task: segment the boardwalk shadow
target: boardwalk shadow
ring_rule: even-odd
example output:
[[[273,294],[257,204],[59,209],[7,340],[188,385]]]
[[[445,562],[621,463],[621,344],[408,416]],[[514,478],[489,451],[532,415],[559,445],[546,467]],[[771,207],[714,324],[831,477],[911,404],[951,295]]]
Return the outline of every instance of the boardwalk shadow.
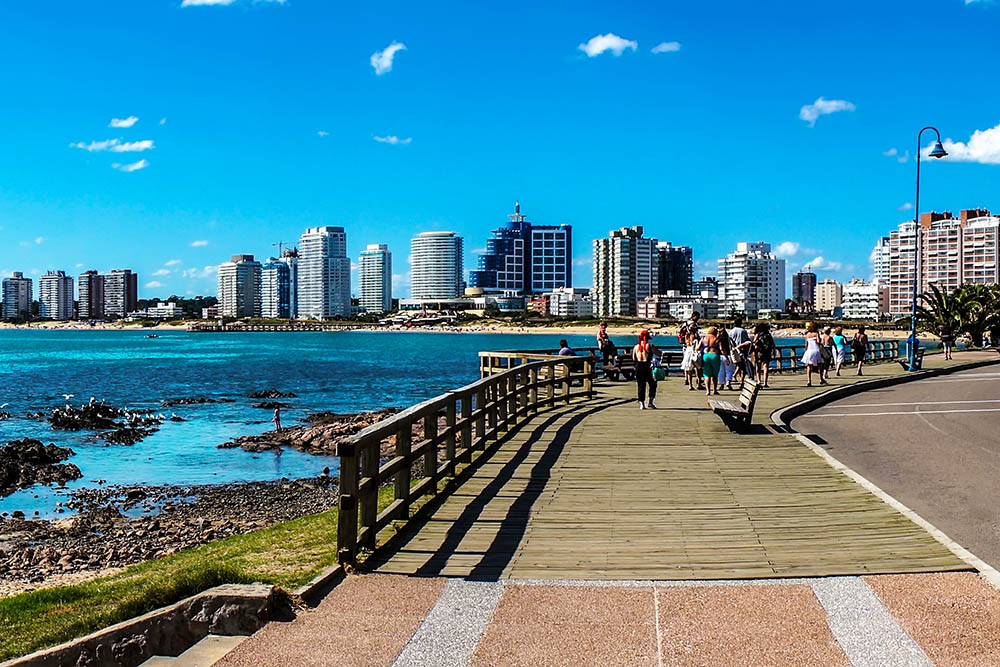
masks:
[[[545,448],[537,462],[530,468],[528,486],[512,503],[493,540],[466,578],[470,580],[497,581],[511,561],[526,532],[532,507],[545,489],[553,467],[559,459],[575,428],[588,416],[608,408],[631,402],[623,399],[594,401],[571,413],[560,412],[522,427],[521,432],[527,430],[529,435],[491,481],[466,505],[461,514],[448,529],[443,544],[412,574],[423,577],[440,577],[451,558],[478,521],[491,501],[502,492],[537,445],[542,444]],[[422,517],[373,555],[365,569],[376,569],[385,565],[397,551],[405,551],[405,543],[415,537],[425,525],[433,519],[434,512],[448,497],[444,497],[427,507]],[[487,463],[494,452],[502,445],[503,441],[493,445],[493,450],[482,460]],[[550,427],[568,416],[552,435]]]

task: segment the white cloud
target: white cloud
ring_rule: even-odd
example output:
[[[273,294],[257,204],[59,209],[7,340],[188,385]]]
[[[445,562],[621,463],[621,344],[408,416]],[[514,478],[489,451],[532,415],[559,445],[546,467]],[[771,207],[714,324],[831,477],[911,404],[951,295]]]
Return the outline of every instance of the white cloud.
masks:
[[[97,141],[93,141],[88,144],[81,142],[71,143],[70,146],[91,152],[97,152],[110,150],[113,147],[121,143],[118,139],[109,139],[111,140]]]
[[[800,119],[808,122],[810,127],[814,127],[817,120],[820,116],[842,111],[855,111],[856,108],[854,104],[845,100],[828,100],[820,96],[813,104],[804,105],[800,110]]]
[[[325,137],[329,135],[329,132],[324,130],[320,130],[316,132],[319,137]]]
[[[142,159],[136,162],[126,164],[114,163],[110,166],[115,169],[124,172],[129,173],[144,169],[150,165],[147,159]]]
[[[681,44],[675,41],[673,42],[662,42],[658,44],[651,49],[651,53],[657,54],[661,53],[676,52],[681,49]]]
[[[883,156],[896,156],[898,153],[898,149],[894,147],[882,152]]]
[[[204,240],[196,240],[190,243],[190,247],[203,247],[208,245],[210,241]]]
[[[584,51],[590,58],[595,57],[609,50],[616,56],[620,56],[627,49],[636,50],[638,46],[637,42],[632,40],[628,40],[611,33],[603,35],[598,35],[590,39],[588,42],[579,44],[578,49]]]
[[[900,206],[899,206],[897,210],[902,211],[907,211],[912,210],[914,206],[913,204],[909,202],[905,202],[905,203]]]
[[[167,266],[175,266],[180,264],[183,262],[179,259],[172,259],[167,261],[164,265]]]
[[[970,162],[984,164],[1000,164],[1000,123],[994,127],[983,130],[976,130],[967,142],[958,142],[947,139],[942,143],[949,155],[942,160],[957,162]],[[923,156],[927,157],[933,145],[929,144],[922,152]]]
[[[159,125],[163,126],[164,125],[166,124],[168,118],[164,117],[159,120]]]
[[[804,266],[808,266],[813,271],[840,271],[843,267],[843,263],[828,260],[821,256],[817,256],[811,261],[805,263]]]
[[[406,45],[400,42],[393,41],[390,45],[383,50],[375,52],[370,58],[370,62],[375,71],[375,75],[381,75],[392,70],[394,57],[397,52],[402,50],[406,50]]]
[[[183,0],[180,7],[199,6],[226,6],[234,4],[240,0]],[[254,0],[254,2],[263,3],[269,3],[284,4],[287,0]]]
[[[195,268],[187,269],[182,272],[182,277],[192,279],[201,278],[206,278],[216,273],[218,267],[214,266],[206,266],[200,270]]]
[[[910,155],[909,151],[907,151],[902,155],[901,155],[896,158],[898,163],[902,164],[906,163],[910,159]]]
[[[171,271],[167,269],[160,269],[152,273],[153,276],[167,276],[171,274]]]
[[[45,242],[45,237],[39,236],[35,238],[34,242],[36,245],[40,245]]]
[[[147,288],[162,288],[163,286],[162,282],[156,281],[150,281],[145,284],[146,289]]]
[[[408,137],[402,139],[394,135],[387,136],[374,136],[374,140],[381,143],[387,143],[393,145],[404,145],[412,142],[412,137]]]
[[[75,268],[81,268],[85,265],[82,263],[76,263],[75,266]]]
[[[138,122],[139,118],[135,116],[130,116],[124,119],[114,118],[110,121],[108,126],[114,128],[130,128]]]
[[[154,149],[155,147],[153,140],[142,140],[140,141],[128,142],[117,144],[111,147],[111,152],[140,152]]]
[[[131,142],[123,142],[118,139],[111,139],[100,141],[93,141],[88,144],[83,142],[70,143],[70,147],[81,149],[90,152],[99,152],[108,151],[121,153],[122,152],[140,152],[156,148],[152,140],[143,140]]]
[[[801,247],[797,242],[786,241],[779,244],[774,250],[775,255],[782,257],[793,257],[798,253]]]

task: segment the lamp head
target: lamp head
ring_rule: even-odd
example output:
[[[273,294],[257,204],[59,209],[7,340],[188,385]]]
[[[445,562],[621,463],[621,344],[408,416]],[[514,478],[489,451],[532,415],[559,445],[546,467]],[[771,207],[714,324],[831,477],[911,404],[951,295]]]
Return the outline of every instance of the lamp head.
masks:
[[[941,142],[937,141],[934,146],[932,150],[929,154],[930,157],[937,158],[942,158],[948,155],[948,154],[943,147]]]

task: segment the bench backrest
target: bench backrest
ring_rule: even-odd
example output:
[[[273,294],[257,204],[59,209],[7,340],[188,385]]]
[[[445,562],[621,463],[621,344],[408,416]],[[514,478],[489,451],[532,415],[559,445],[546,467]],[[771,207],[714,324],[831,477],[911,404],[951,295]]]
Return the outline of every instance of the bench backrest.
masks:
[[[746,410],[748,414],[752,415],[755,403],[760,390],[760,384],[752,379],[746,378],[743,383],[741,390],[739,401],[741,406]]]

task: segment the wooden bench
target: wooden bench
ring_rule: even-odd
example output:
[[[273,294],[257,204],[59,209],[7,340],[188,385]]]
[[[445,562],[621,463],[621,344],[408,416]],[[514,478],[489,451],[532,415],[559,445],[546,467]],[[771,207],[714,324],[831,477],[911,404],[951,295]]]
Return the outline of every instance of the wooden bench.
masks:
[[[633,359],[631,353],[622,353],[615,356],[613,365],[604,365],[601,369],[607,379],[614,381],[622,380],[627,381],[634,379],[635,373],[635,364]]]
[[[711,398],[708,403],[714,413],[720,416],[724,423],[733,431],[743,431],[751,424],[755,403],[760,390],[760,384],[752,379],[746,378],[742,385],[738,404]]]
[[[922,347],[918,347],[916,351],[913,367],[911,370],[910,365],[909,358],[899,359],[897,361],[905,371],[914,370],[922,370],[922,363],[924,356],[926,350]]]

